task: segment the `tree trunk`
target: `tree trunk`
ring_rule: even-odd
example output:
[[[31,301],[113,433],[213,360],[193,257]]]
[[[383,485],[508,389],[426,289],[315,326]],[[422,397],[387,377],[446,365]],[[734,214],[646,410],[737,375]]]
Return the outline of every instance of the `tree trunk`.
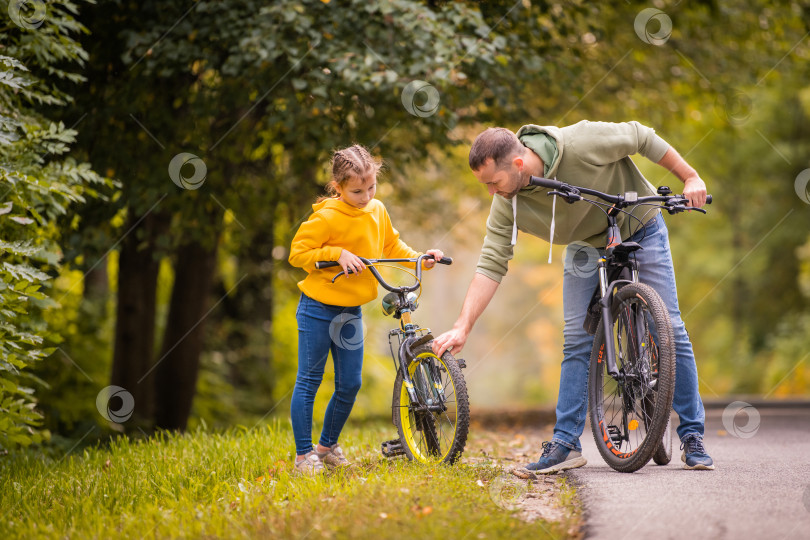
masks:
[[[94,267],[87,271],[84,277],[84,299],[93,302],[102,302],[106,301],[109,291],[109,284],[107,268],[108,259],[105,255]]]
[[[153,254],[154,240],[161,230],[161,219],[154,215],[147,215],[139,226],[142,230],[131,231],[120,243],[115,336],[111,384],[122,387],[134,397],[133,425],[152,425],[152,392],[151,375],[147,375],[152,366],[154,352],[156,296],[159,261],[155,260]],[[133,215],[128,219],[127,230],[136,224],[140,216]],[[115,410],[121,407],[119,403],[110,405]]]
[[[210,294],[216,266],[216,246],[206,247],[196,241],[179,247],[175,267],[175,277],[166,327],[161,352],[155,372],[155,418],[157,427],[174,430],[185,430],[190,413],[196,388],[200,355],[203,348],[205,319],[210,308]]]

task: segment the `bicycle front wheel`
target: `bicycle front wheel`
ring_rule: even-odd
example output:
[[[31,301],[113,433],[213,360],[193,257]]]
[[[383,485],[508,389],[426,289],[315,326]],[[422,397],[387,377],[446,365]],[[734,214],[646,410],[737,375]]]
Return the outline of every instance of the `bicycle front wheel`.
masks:
[[[615,379],[607,373],[604,320],[600,321],[594,340],[589,369],[589,409],[592,432],[600,453],[609,466],[620,472],[634,472],[647,464],[661,444],[668,423],[674,391],[675,375],[675,348],[672,327],[666,306],[658,294],[648,285],[633,282],[616,291],[612,302],[613,328],[611,332],[619,377]]]
[[[658,465],[666,465],[671,461],[673,445],[672,440],[672,422],[669,418],[662,439],[653,455],[653,461]]]
[[[414,348],[414,359],[407,368],[418,399],[417,403],[411,403],[401,370],[396,375],[393,397],[393,418],[406,456],[411,460],[423,462],[436,461],[454,463],[462,456],[469,428],[469,405],[466,386],[461,370],[457,362],[449,352],[445,352],[440,359],[431,350],[432,341]]]

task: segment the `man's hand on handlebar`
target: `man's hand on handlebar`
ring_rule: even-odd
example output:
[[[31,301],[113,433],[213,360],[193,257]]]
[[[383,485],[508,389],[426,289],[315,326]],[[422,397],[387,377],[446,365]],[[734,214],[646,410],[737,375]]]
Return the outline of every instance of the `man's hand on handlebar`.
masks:
[[[424,268],[429,269],[434,267],[437,261],[438,261],[444,257],[443,252],[438,249],[432,249],[427,251],[426,250],[426,255],[433,255],[434,259],[423,259],[423,264]]]
[[[707,189],[705,183],[699,176],[695,175],[685,179],[683,194],[689,202],[690,207],[702,208],[706,204],[707,196]]]
[[[337,262],[341,266],[347,277],[350,277],[350,273],[360,274],[367,266],[360,260],[360,258],[344,248]]]

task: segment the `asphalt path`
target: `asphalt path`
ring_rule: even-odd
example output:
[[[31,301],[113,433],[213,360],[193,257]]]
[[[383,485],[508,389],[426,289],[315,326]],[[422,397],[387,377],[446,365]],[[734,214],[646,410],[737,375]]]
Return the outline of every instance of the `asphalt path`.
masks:
[[[664,467],[651,463],[633,474],[615,472],[600,458],[588,426],[582,438],[583,454],[589,462],[586,466],[564,473],[576,483],[585,511],[585,538],[617,540],[643,538],[736,539],[740,538],[785,539],[810,539],[810,406],[772,407],[765,404],[757,404],[739,413],[733,408],[707,409],[705,444],[716,465],[715,471],[690,471],[682,469],[680,445],[675,434],[672,461]]]

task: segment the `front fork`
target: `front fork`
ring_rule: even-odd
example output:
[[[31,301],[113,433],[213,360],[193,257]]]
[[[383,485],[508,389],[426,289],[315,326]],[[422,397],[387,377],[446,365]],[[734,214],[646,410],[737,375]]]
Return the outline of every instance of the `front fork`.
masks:
[[[412,354],[410,350],[410,343],[414,341],[414,336],[407,334],[413,331],[413,326],[410,311],[402,310],[400,323],[402,330],[406,332],[406,336],[400,345],[398,353],[399,367],[403,375],[403,383],[406,387],[409,397],[411,403],[418,403],[417,396],[414,385],[409,373],[408,366],[412,358]]]
[[[614,343],[613,330],[613,323],[611,311],[612,296],[614,289],[623,284],[629,283],[628,281],[619,279],[610,283],[608,281],[607,260],[603,257],[599,259],[597,266],[601,298],[599,302],[602,316],[605,348],[605,361],[608,374],[615,380],[620,380],[622,376],[617,368]],[[638,282],[638,266],[635,260],[630,260],[629,265],[631,272],[631,282],[635,283]]]
[[[399,367],[403,375],[403,383],[409,396],[410,402],[418,407],[426,407],[437,406],[443,409],[445,400],[441,384],[437,382],[440,378],[438,372],[438,367],[432,363],[428,366],[422,365],[418,367],[432,371],[423,375],[425,381],[428,386],[425,390],[433,396],[434,403],[420,403],[413,380],[409,373],[408,366],[413,359],[413,354],[409,347],[417,337],[413,333],[416,327],[412,323],[410,311],[404,310],[401,313],[401,328],[407,334],[400,345],[398,353]]]

